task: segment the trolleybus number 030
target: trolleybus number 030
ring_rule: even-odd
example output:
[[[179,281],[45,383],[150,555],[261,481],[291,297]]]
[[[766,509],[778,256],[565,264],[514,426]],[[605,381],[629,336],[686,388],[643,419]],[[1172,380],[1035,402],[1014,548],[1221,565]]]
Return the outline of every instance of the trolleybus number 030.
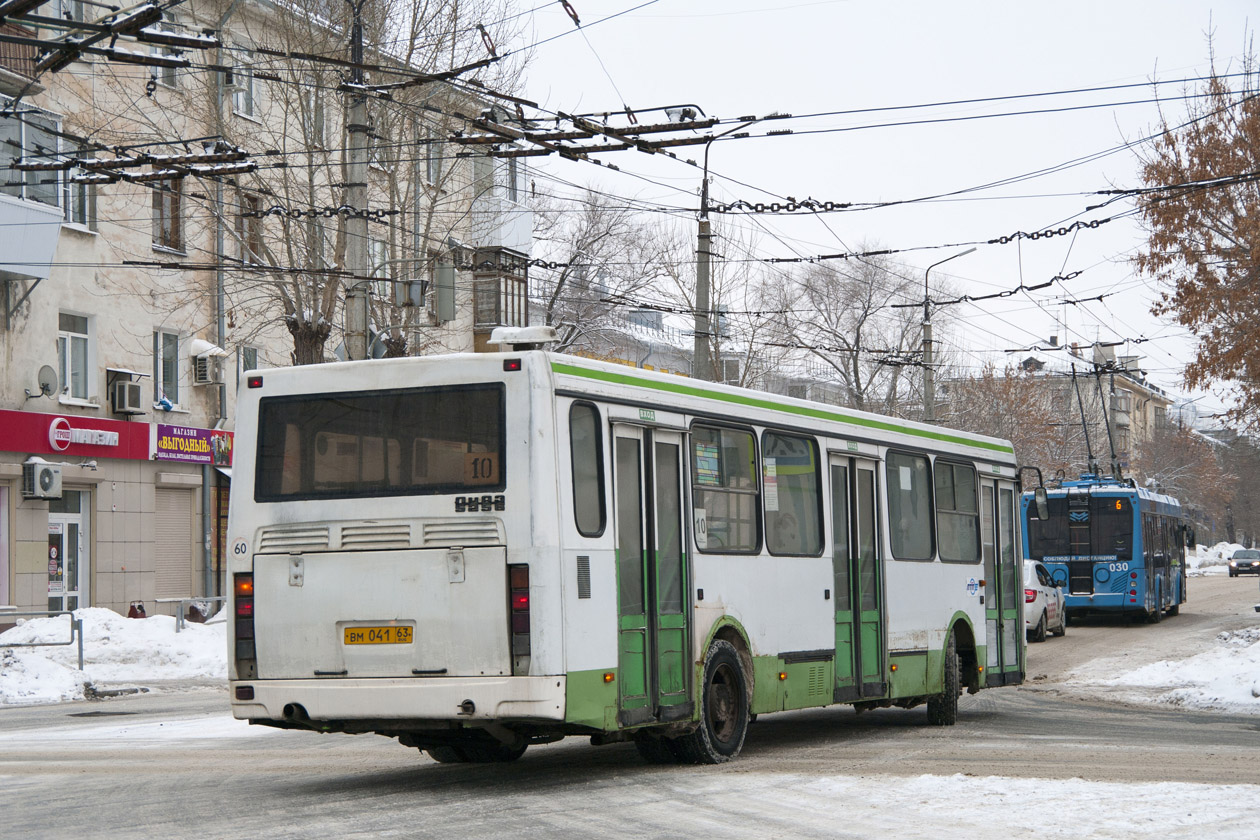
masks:
[[[348,627],[344,629],[344,643],[348,645],[353,644],[411,644],[413,640],[413,628],[409,626],[379,626],[375,627]]]

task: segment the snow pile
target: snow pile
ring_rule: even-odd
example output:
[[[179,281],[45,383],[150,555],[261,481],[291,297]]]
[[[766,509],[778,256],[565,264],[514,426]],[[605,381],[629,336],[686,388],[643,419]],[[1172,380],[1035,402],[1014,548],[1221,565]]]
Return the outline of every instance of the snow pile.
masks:
[[[1212,838],[1216,840],[1250,840],[1256,836],[1256,821],[1260,816],[1256,786],[1135,782],[1107,782],[1067,779],[926,775],[907,778],[881,776],[763,779],[762,784],[788,805],[799,805],[796,814],[809,813],[832,826],[844,825],[843,836],[871,837],[889,834],[890,816],[895,814],[896,835],[907,840],[981,840],[1015,837],[1061,838],[1065,840],[1112,840],[1116,838]],[[1072,807],[1071,803],[1089,803],[1088,807]],[[784,821],[800,819],[784,813]]]
[[[169,615],[131,620],[105,608],[83,608],[74,613],[83,623],[84,673],[77,672],[78,645],[0,648],[0,705],[51,702],[84,698],[86,686],[101,683],[130,683],[157,680],[208,678],[226,679],[226,649],[225,626],[220,615],[205,625],[186,623],[182,632],[175,633],[175,619]],[[0,645],[39,642],[64,642],[71,636],[67,616],[31,619],[0,635]]]
[[[1210,547],[1202,545],[1197,545],[1193,554],[1187,552],[1187,565],[1191,574],[1202,574],[1225,573],[1229,559],[1235,551],[1245,548],[1241,544],[1222,542]]]
[[[1156,702],[1191,708],[1260,714],[1260,626],[1218,634],[1213,648],[1184,660],[1155,662],[1111,679],[1095,679],[1094,684],[1161,691],[1154,698]]]

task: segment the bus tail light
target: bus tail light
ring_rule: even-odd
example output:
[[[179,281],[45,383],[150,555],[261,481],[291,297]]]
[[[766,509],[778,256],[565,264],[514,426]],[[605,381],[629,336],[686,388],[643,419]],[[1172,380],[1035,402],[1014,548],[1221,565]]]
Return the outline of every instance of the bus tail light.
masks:
[[[1037,591],[1033,589],[1024,589],[1025,603],[1033,603],[1036,599],[1037,595]]]
[[[508,564],[510,639],[513,675],[523,676],[528,674],[531,654],[529,568],[526,564]]]
[[[238,573],[234,575],[233,594],[233,603],[235,646],[235,655],[238,679],[252,679],[257,677],[254,615],[254,590],[252,573]]]

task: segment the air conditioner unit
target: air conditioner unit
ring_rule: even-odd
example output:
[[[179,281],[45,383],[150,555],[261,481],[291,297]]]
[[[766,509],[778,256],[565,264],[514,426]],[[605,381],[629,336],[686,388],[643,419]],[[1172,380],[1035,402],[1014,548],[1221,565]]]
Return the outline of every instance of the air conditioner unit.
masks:
[[[218,356],[204,355],[193,357],[193,381],[195,385],[215,385],[223,383],[223,373],[222,358]]]
[[[117,381],[112,384],[111,401],[114,413],[132,415],[145,413],[141,403],[142,397],[141,383],[133,381]]]
[[[62,475],[60,466],[43,463],[28,463],[23,465],[22,497],[26,499],[60,499],[62,495]]]

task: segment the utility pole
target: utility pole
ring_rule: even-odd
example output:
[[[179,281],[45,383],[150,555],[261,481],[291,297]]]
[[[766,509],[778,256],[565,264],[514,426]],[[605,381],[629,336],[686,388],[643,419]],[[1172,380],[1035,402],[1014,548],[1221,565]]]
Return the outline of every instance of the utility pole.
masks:
[[[928,277],[931,269],[944,263],[973,252],[977,249],[973,247],[932,264],[925,271],[922,334],[922,346],[924,370],[923,377],[923,389],[924,421],[930,423],[935,423],[934,368],[932,329],[930,319],[930,299]]]
[[[712,315],[710,301],[710,265],[712,236],[708,214],[708,169],[709,151],[713,141],[746,128],[761,120],[754,119],[707,139],[705,143],[698,231],[694,337],[692,373],[693,378],[709,381],[715,381],[715,362],[711,353]]]
[[[695,320],[692,373],[693,378],[712,382],[715,376],[711,357],[710,281],[711,232],[707,206],[708,190],[707,159],[708,147],[706,143],[705,152],[705,165],[701,193],[701,204],[698,228],[696,288],[695,305]]]
[[[346,268],[352,277],[346,294],[344,340],[347,359],[362,360],[368,358],[369,268],[367,206],[367,177],[369,133],[366,96],[364,92],[362,9],[367,0],[346,0],[353,12],[350,46],[351,76],[352,89],[348,93],[348,154],[346,203],[352,212],[346,219]]]

